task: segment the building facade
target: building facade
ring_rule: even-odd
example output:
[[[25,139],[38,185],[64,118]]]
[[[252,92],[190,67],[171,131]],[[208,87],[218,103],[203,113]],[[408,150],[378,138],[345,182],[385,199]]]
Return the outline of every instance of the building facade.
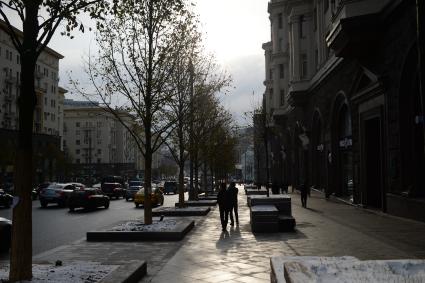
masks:
[[[264,102],[270,155],[271,181],[299,185],[303,183],[324,191],[328,195],[345,197],[358,204],[396,215],[425,221],[425,180],[422,175],[425,169],[423,108],[419,91],[415,0],[273,0],[268,3],[271,25],[271,41],[264,44],[266,72]]]
[[[64,133],[63,148],[73,164],[75,176],[86,179],[99,179],[105,175],[114,174],[131,177],[136,176],[143,166],[143,160],[131,134],[114,116],[98,104],[85,101],[78,101],[65,99],[64,104]],[[131,126],[133,122],[130,115],[123,113],[121,118]]]
[[[59,161],[62,157],[60,145],[63,134],[63,129],[62,125],[63,121],[62,104],[65,90],[59,87],[59,61],[64,58],[62,55],[50,48],[46,47],[39,57],[37,62],[35,76],[35,87],[37,98],[37,103],[34,115],[34,146],[36,154],[34,162],[36,168],[34,183],[56,179],[57,167]],[[0,182],[11,182],[13,175],[14,154],[17,141],[17,133],[19,114],[17,102],[20,94],[20,86],[21,64],[19,55],[12,43],[9,36],[6,32],[6,24],[0,20],[0,145],[3,149],[6,152],[0,156],[1,178]],[[19,30],[15,29],[15,31],[18,36],[22,34]]]

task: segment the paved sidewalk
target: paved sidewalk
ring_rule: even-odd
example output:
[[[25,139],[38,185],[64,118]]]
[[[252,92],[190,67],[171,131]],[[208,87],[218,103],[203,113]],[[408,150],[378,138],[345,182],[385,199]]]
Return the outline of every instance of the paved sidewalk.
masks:
[[[249,210],[246,204],[246,196],[240,186],[239,203],[240,226],[231,228],[228,233],[221,232],[218,208],[211,212],[206,220],[192,232],[179,250],[157,274],[149,274],[142,282],[270,282],[270,276],[269,257],[277,255],[311,255],[334,256],[350,255],[365,259],[425,258],[425,242],[423,238],[425,231],[425,224],[378,214],[344,204],[325,200],[321,194],[313,192],[308,202],[308,210],[300,206],[299,195],[295,193],[292,201],[293,215],[297,221],[296,233],[252,234],[249,225]]]
[[[218,208],[214,209],[205,217],[195,217],[195,227],[181,242],[101,243],[88,242],[83,239],[49,251],[34,257],[34,261],[54,261],[59,259],[65,262],[79,260],[94,261],[112,264],[125,264],[132,260],[146,260],[148,265],[148,274],[141,282],[260,282],[269,282],[270,271],[269,260],[272,255],[305,255],[336,256],[349,255],[365,259],[425,258],[425,224],[381,214],[333,201],[325,200],[322,194],[313,191],[306,210],[301,207],[298,193],[292,194],[292,212],[297,222],[296,231],[289,233],[252,234],[249,222],[249,213],[243,188],[239,186],[239,209],[240,225],[229,229],[226,234],[221,231]]]

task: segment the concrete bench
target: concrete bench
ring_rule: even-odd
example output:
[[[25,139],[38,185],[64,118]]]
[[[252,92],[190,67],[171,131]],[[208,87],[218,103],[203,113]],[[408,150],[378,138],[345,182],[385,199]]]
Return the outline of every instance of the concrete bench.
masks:
[[[246,195],[267,195],[267,190],[263,189],[257,190],[259,189],[246,189],[245,191]]]
[[[278,220],[279,212],[275,206],[271,205],[259,205],[257,206],[251,207],[250,214],[251,222],[251,226],[252,232],[278,232],[279,227],[278,224]]]
[[[292,215],[291,204],[291,197],[288,195],[270,195],[269,197],[265,196],[253,195],[252,196],[248,196],[248,206],[250,207],[260,205],[274,205],[279,210],[279,214],[287,215],[290,216]]]

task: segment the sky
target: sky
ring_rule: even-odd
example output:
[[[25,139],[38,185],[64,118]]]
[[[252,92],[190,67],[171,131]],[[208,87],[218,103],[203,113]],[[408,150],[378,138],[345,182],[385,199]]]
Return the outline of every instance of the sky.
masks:
[[[226,95],[221,96],[223,105],[232,113],[239,124],[247,124],[244,113],[253,109],[259,102],[264,90],[264,54],[261,44],[270,40],[270,30],[267,9],[268,0],[193,0],[195,4],[195,10],[199,15],[201,23],[201,29],[205,35],[205,44],[208,51],[214,53],[218,62],[233,77],[233,86]],[[70,73],[72,70],[72,77],[84,75],[83,66],[83,60],[95,46],[94,34],[86,30],[85,34],[74,32],[74,39],[60,36],[58,31],[48,46],[65,56],[60,62],[60,86],[67,88],[69,84]],[[66,98],[77,99],[72,94],[68,94]],[[84,21],[84,24],[90,26],[90,22]]]

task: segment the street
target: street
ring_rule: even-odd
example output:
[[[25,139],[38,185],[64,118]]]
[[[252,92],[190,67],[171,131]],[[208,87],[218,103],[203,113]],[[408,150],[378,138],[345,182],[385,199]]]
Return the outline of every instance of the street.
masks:
[[[110,226],[115,223],[123,220],[143,218],[143,208],[136,209],[133,202],[122,199],[116,200],[111,200],[109,209],[99,208],[95,210],[88,211],[79,209],[70,214],[68,208],[61,208],[54,204],[50,204],[47,208],[41,208],[38,200],[33,201],[33,256],[65,244],[69,244],[75,241],[85,237],[87,231],[95,230]],[[173,206],[178,199],[178,195],[164,195],[164,206]],[[0,217],[12,219],[12,209],[6,209],[2,207],[0,210]]]

